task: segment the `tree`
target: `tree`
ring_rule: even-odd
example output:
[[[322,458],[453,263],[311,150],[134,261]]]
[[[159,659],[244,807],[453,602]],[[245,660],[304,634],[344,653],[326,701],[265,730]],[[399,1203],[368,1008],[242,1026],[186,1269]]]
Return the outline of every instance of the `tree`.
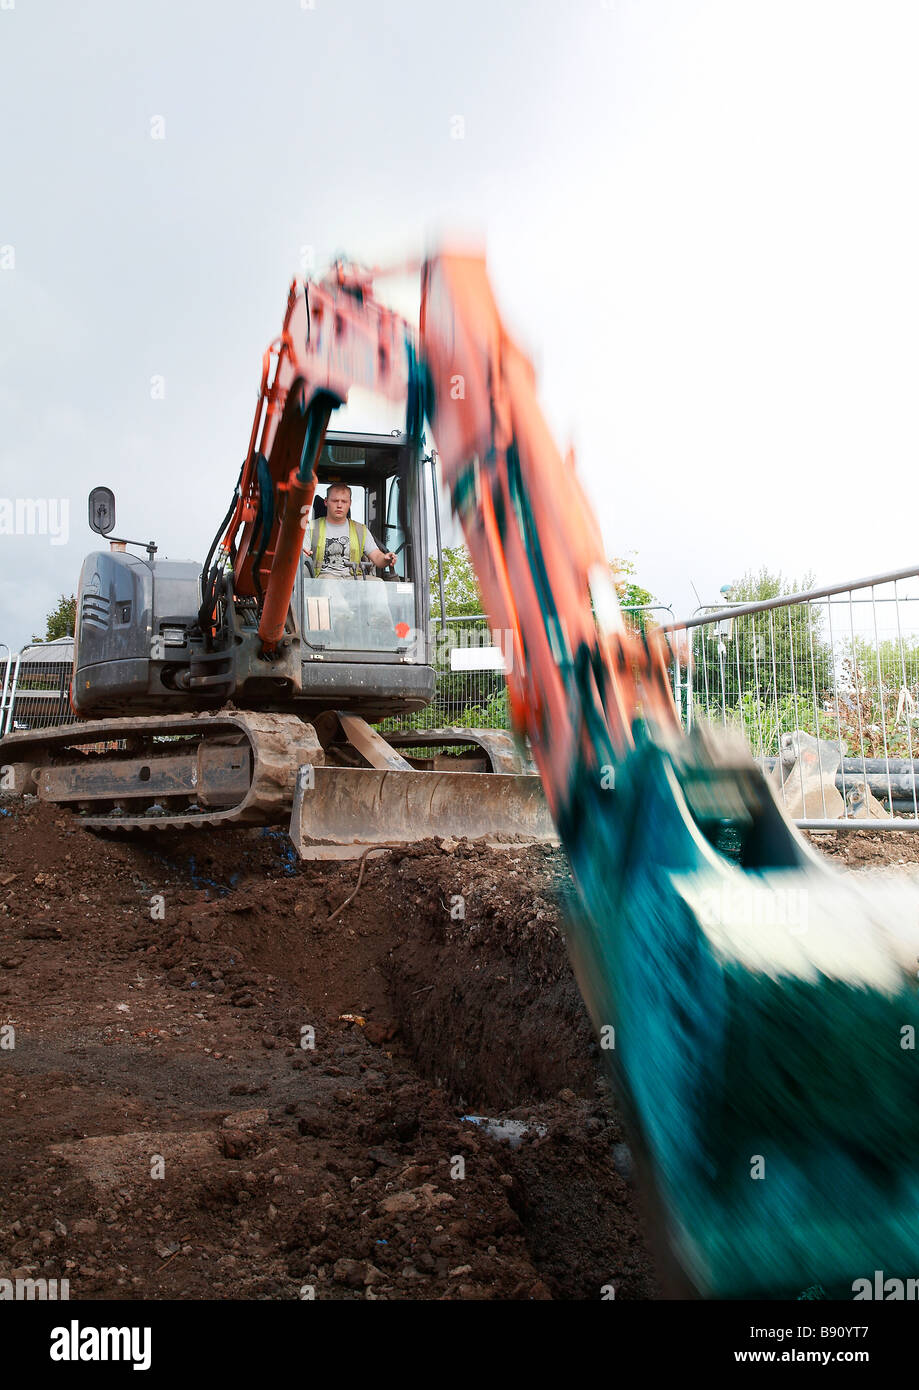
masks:
[[[633,559],[614,558],[609,562],[618,598],[621,606],[627,608],[635,608],[652,605],[656,602],[653,594],[635,581],[636,565]]]
[[[445,547],[442,552],[443,562],[443,580],[446,614],[450,617],[470,616],[482,613],[482,601],[469,555],[464,546]],[[429,574],[432,599],[432,612],[439,617],[438,567],[436,557],[431,555],[429,559]]]
[[[805,591],[813,587],[815,580],[813,572],[807,572],[799,583],[795,578],[786,582],[780,570],[773,574],[764,565],[757,574],[750,570],[730,585],[726,597],[726,603],[749,603],[769,600],[787,594]]]
[[[452,671],[449,665],[449,652],[453,645],[487,645],[491,642],[487,621],[478,617],[483,611],[481,596],[468,552],[464,546],[443,548],[443,576],[445,609],[448,619],[467,619],[448,623],[446,639],[440,631],[438,576],[436,556],[429,556],[429,571],[432,615],[435,621],[435,634],[440,636],[437,646],[438,673],[435,700],[426,722],[433,717],[437,723],[474,727],[503,727],[506,722],[506,710],[492,708],[504,695],[504,677],[500,672],[480,671]]]
[[[443,548],[443,557],[445,609],[448,617],[474,616],[483,613],[482,601],[469,555],[464,546]],[[636,567],[633,559],[613,558],[609,563],[614,585],[620,605],[625,608],[638,608],[655,604],[654,595],[635,581]],[[432,610],[436,616],[439,612],[439,601],[436,557],[432,555],[429,559],[429,572],[432,600]]]
[[[46,632],[44,638],[33,633],[32,642],[50,642],[60,638],[74,635],[76,618],[76,598],[72,593],[69,598],[62,594],[55,608],[46,617]]]
[[[647,613],[636,611],[654,604],[655,600],[651,592],[635,582],[636,566],[633,559],[614,558],[609,563],[614,585],[619,603],[624,612],[626,623],[642,632],[654,622]]]
[[[821,609],[816,605],[800,604],[732,618],[728,607],[720,611],[722,619],[692,630],[694,701],[698,710],[715,719],[735,716],[741,720],[757,752],[776,752],[780,731],[794,727],[824,736],[824,707],[833,689],[834,662],[832,648],[823,633]],[[726,604],[746,604],[766,601],[813,587],[814,575],[806,574],[801,581],[788,579],[763,567],[756,573],[749,571],[729,586]]]

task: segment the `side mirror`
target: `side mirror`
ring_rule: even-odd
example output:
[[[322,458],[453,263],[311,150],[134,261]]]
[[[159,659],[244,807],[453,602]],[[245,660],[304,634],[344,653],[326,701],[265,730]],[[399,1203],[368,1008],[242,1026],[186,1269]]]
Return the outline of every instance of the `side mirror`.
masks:
[[[115,498],[112,490],[103,486],[93,488],[89,495],[88,518],[90,528],[95,532],[105,536],[115,528]]]

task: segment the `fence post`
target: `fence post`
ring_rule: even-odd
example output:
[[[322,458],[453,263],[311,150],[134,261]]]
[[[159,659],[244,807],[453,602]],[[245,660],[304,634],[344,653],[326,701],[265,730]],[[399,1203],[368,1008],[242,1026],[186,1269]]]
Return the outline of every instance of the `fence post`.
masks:
[[[0,696],[0,737],[9,732],[12,725],[13,712],[20,664],[20,654],[13,655],[8,645],[4,643],[1,646],[6,650],[7,658],[4,667],[4,676],[2,692]],[[11,664],[13,668],[11,676]]]

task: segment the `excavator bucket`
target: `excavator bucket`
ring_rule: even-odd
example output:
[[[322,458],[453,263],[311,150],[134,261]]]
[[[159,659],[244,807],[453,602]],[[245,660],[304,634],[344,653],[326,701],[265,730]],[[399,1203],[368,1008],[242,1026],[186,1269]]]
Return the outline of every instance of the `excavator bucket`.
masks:
[[[816,1284],[831,1298],[851,1298],[859,1280],[878,1268],[898,1274],[913,1269],[919,1242],[919,1193],[914,1158],[919,1139],[914,1053],[919,1016],[914,973],[919,941],[914,888],[899,882],[860,882],[830,867],[794,830],[747,752],[697,731],[688,741],[645,741],[618,767],[615,791],[591,804],[592,835],[567,844],[580,899],[568,938],[574,969],[631,1123],[639,1169],[661,1217],[680,1281],[674,1292],[717,1298],[796,1298]]]
[[[492,848],[509,848],[529,842],[557,842],[557,835],[543,795],[539,776],[503,773],[424,771],[383,768],[354,768],[305,765],[298,770],[289,836],[302,859],[348,859],[358,857],[371,847],[399,846],[433,838],[467,839],[482,842]]]

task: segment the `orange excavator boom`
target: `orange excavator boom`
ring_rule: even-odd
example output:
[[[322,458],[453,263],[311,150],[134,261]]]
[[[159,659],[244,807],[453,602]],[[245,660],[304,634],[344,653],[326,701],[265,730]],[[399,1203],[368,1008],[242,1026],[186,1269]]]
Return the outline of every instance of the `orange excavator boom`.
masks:
[[[321,282],[293,280],[282,332],[264,355],[261,386],[235,506],[221,543],[222,555],[232,559],[236,594],[255,597],[260,603],[259,635],[267,655],[272,653],[282,637],[301,555],[303,537],[316,485],[315,468],[332,410],[346,403],[351,386],[363,387],[394,401],[411,400],[416,387],[414,336],[409,324],[374,298],[369,274],[339,260]]]

